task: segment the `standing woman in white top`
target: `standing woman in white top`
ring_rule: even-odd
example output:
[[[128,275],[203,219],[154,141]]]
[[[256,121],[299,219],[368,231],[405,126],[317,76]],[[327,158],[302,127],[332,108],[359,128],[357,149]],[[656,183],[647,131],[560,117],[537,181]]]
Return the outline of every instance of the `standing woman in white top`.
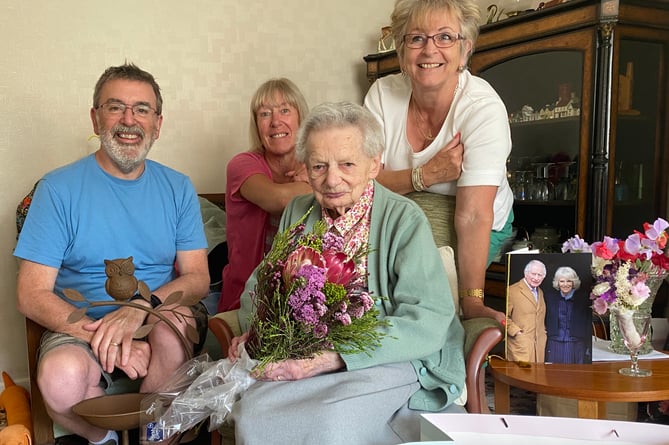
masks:
[[[478,36],[479,8],[474,0],[397,0],[390,20],[402,73],[378,79],[371,87],[365,99],[365,105],[381,122],[385,134],[384,168],[378,178],[379,182],[396,192],[414,197],[420,203],[433,198],[440,200],[438,206],[447,221],[437,221],[430,217],[432,225],[445,224],[452,235],[446,237],[456,251],[459,277],[461,306],[464,318],[490,317],[505,325],[505,314],[483,304],[486,268],[511,234],[513,196],[506,175],[506,162],[511,150],[510,130],[505,105],[490,85],[466,70]]]

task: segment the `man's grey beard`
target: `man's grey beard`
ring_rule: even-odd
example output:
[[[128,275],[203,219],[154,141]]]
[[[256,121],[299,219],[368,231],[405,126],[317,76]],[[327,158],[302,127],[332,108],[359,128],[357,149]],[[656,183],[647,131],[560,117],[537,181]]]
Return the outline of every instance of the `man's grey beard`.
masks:
[[[144,130],[140,126],[132,127],[128,127],[121,125],[116,125],[108,131],[100,134],[101,145],[109,156],[123,174],[129,174],[139,167],[145,160],[155,140],[152,134],[147,140]],[[119,144],[113,137],[117,132],[138,134],[142,136],[143,145],[138,147],[134,145]],[[130,156],[127,147],[139,148],[139,153],[134,157]]]

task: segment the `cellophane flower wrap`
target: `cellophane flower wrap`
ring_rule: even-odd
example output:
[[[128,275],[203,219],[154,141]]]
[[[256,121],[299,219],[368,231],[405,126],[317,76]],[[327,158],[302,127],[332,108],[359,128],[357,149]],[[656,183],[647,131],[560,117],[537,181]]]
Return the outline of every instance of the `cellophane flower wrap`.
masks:
[[[327,230],[326,224],[321,220],[315,223],[311,231],[307,233],[304,222],[311,209],[300,220],[275,237],[273,247],[260,264],[257,273],[257,283],[251,295],[254,308],[249,335],[246,346],[250,356],[258,361],[261,368],[269,363],[289,359],[302,359],[311,358],[325,350],[351,354],[370,351],[379,346],[384,333],[380,328],[387,325],[387,321],[379,320],[379,312],[366,288],[366,276],[359,273],[359,264],[369,252],[367,245],[350,254],[344,251],[344,238]]]
[[[669,257],[666,252],[668,236],[667,231],[669,224],[666,220],[659,218],[652,224],[644,223],[644,232],[636,231],[623,240],[605,236],[603,240],[589,244],[576,235],[565,242],[562,247],[562,252],[593,252],[592,270],[595,281],[590,297],[593,302],[592,307],[600,316],[611,310],[634,311],[649,297],[651,292],[648,283],[649,278],[664,277],[669,269]]]

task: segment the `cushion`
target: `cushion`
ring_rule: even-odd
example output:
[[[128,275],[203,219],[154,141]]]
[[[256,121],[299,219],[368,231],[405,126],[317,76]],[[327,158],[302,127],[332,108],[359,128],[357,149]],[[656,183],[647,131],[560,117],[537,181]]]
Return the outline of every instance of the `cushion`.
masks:
[[[438,248],[449,282],[452,295],[454,302],[456,313],[459,313],[459,304],[458,283],[456,265],[455,267],[454,250],[449,246],[442,246]]]

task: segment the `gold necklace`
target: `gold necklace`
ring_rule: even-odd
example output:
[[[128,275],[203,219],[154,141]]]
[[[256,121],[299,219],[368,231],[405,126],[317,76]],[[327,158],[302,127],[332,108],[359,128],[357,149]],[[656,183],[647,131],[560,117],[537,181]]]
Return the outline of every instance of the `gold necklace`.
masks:
[[[413,94],[412,93],[411,100],[414,105],[413,112],[416,125],[420,133],[424,140],[430,142],[434,140],[436,136],[432,136],[431,128],[429,122],[423,118],[422,113],[417,103]],[[440,121],[441,122],[440,126],[442,125],[450,109],[451,103]],[[458,83],[455,88],[453,94],[453,100],[459,88],[459,79]],[[427,133],[423,131],[423,124],[427,129]]]
[[[432,141],[436,138],[432,134],[430,126],[428,122],[423,118],[418,105],[415,100],[413,94],[411,98],[414,106],[413,109],[414,118],[417,128],[424,140],[428,141]],[[423,124],[427,129],[427,134],[423,129]]]

